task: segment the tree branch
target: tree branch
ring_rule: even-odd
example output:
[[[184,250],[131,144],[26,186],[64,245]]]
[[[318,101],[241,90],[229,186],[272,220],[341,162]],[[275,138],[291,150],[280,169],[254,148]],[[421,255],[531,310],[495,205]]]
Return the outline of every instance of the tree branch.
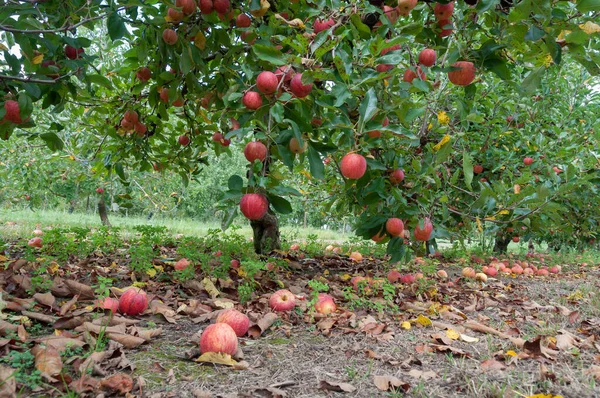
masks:
[[[46,80],[44,79],[37,79],[29,77],[23,77],[6,75],[0,74],[0,80],[8,80],[25,82],[43,84],[54,84],[57,82],[53,79]]]

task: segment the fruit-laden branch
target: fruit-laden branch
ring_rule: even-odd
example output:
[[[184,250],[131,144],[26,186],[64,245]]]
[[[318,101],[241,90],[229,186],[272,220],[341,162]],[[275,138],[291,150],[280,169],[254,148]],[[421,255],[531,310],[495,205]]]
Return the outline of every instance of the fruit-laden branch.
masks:
[[[116,12],[128,9],[136,6],[129,5],[127,6],[120,7],[113,11],[108,12],[94,17],[84,19],[81,21],[73,25],[68,25],[55,29],[34,29],[30,30],[26,29],[19,29],[4,25],[0,25],[0,30],[13,33],[34,34],[55,34],[71,30],[90,22],[101,19],[105,18]]]

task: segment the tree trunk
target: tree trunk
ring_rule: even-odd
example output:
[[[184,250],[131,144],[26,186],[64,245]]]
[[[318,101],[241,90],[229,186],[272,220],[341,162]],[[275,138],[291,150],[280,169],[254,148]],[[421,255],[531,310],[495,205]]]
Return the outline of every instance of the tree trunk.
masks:
[[[511,240],[511,237],[507,236],[497,235],[495,241],[493,250],[495,252],[493,253],[504,254],[507,252],[507,247]]]
[[[98,202],[98,210],[102,224],[110,227],[111,225],[108,218],[107,212],[106,205],[102,196],[101,196]]]
[[[281,249],[280,234],[276,215],[270,210],[269,210],[265,216],[258,220],[251,221],[251,225],[254,237],[253,240],[255,252],[258,254],[267,254],[275,250]]]

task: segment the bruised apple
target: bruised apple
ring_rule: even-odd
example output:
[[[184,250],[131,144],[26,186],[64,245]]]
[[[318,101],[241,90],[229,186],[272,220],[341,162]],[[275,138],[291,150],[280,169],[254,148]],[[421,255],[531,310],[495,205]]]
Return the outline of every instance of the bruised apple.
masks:
[[[249,318],[244,314],[234,309],[226,309],[219,314],[216,319],[216,323],[223,323],[227,324],[234,330],[235,334],[239,337],[244,336],[247,332],[249,328]]]
[[[324,293],[320,293],[315,304],[315,310],[320,314],[326,315],[332,313],[336,311],[336,305],[331,295]]]
[[[138,315],[142,313],[147,309],[148,305],[148,301],[146,293],[141,289],[135,287],[131,287],[124,292],[121,296],[119,300],[119,311],[127,315],[133,316]]]
[[[110,297],[105,297],[105,298],[97,300],[95,306],[96,308],[105,309],[111,310],[114,314],[118,311],[119,307],[119,300],[114,299]]]

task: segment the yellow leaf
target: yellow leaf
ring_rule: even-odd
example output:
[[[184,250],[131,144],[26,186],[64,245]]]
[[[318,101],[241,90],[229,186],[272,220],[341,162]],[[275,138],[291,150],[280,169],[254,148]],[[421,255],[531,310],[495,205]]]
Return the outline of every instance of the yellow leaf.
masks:
[[[53,275],[58,271],[59,267],[59,266],[56,262],[52,262],[48,267],[47,269],[50,274]]]
[[[590,21],[588,21],[584,24],[579,25],[579,26],[585,33],[589,35],[591,34],[600,32],[600,25],[594,23]]]
[[[416,323],[426,327],[432,325],[432,321],[427,317],[423,315],[419,315],[416,320]]]
[[[261,0],[260,3],[260,9],[256,10],[250,12],[253,16],[258,18],[264,16],[270,7],[270,3],[266,0]]]
[[[305,28],[305,26],[302,20],[298,18],[296,18],[292,20],[288,20],[279,14],[275,14],[275,18],[276,18],[282,21],[292,27],[301,28],[301,29]]]
[[[433,150],[436,151],[440,150],[442,146],[443,146],[448,143],[451,139],[449,135],[445,135],[440,142],[433,147]]]
[[[194,40],[194,45],[198,48],[202,50],[204,50],[206,46],[206,38],[202,32],[203,31],[200,31],[195,35]]]
[[[439,124],[445,125],[449,124],[449,122],[450,120],[445,111],[440,111],[437,116]]]
[[[474,343],[479,341],[479,339],[475,337],[469,336],[464,334],[460,334],[460,339],[466,342],[470,343]]]
[[[511,213],[507,210],[500,210],[502,211],[498,212],[498,215],[507,215]]]
[[[402,322],[401,327],[406,330],[410,330],[411,326],[411,323],[407,321],[403,321],[405,322]]]
[[[32,63],[35,65],[41,64],[44,58],[44,55],[42,54],[38,54],[40,55],[37,55],[33,58]]]
[[[429,123],[427,127],[427,130],[431,130],[433,128],[433,124],[431,123]]]
[[[210,279],[206,277],[202,280],[202,284],[205,289],[213,299],[217,297],[220,293],[214,284]]]
[[[494,216],[487,216],[489,217],[485,217],[484,220],[488,221],[492,221],[496,220],[496,217]]]
[[[347,281],[351,279],[352,277],[352,276],[348,274],[344,274],[342,275],[341,275],[340,279],[343,281]]]
[[[155,268],[151,268],[146,271],[147,275],[148,275],[152,278],[156,275],[157,271]]]
[[[0,255],[0,262],[4,262],[8,261],[8,258],[6,256],[2,255]]]
[[[203,354],[198,358],[197,357],[196,362],[203,362],[207,363],[220,364],[229,366],[233,366],[237,364],[236,360],[232,359],[231,355],[223,353],[208,352]]]
[[[511,350],[510,350],[506,352],[506,355],[513,357],[517,357],[518,355],[515,351]]]
[[[476,220],[477,228],[479,232],[483,232],[483,229],[481,221],[479,217],[477,217]]]
[[[460,334],[454,330],[452,329],[448,329],[446,332],[446,336],[451,339],[453,340],[457,340],[460,336]]]
[[[567,35],[571,33],[573,31],[567,30],[562,30],[557,38],[559,40],[564,40],[566,36]],[[583,25],[580,25],[580,28],[582,28]]]
[[[142,288],[146,286],[146,283],[141,281],[138,281],[134,282],[131,286],[135,287]],[[126,290],[125,288],[123,291]]]

